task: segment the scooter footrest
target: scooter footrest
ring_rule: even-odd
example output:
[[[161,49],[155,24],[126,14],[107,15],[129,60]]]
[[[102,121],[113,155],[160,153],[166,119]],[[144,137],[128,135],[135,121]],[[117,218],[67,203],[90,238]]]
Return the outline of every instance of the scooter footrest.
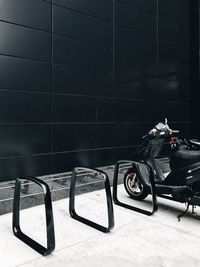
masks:
[[[166,185],[156,184],[156,189],[158,194],[168,194],[177,193],[182,191],[186,189],[188,187],[186,186],[170,186]]]
[[[200,196],[199,195],[198,196],[194,196],[187,202],[191,205],[193,205],[200,206]]]

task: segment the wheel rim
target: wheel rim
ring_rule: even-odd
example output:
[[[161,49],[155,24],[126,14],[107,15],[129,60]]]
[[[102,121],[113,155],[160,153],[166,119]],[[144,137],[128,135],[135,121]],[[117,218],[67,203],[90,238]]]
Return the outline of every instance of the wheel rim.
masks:
[[[143,186],[138,180],[136,173],[129,173],[126,177],[126,186],[127,190],[131,193],[130,194],[137,196],[141,195],[143,191]]]

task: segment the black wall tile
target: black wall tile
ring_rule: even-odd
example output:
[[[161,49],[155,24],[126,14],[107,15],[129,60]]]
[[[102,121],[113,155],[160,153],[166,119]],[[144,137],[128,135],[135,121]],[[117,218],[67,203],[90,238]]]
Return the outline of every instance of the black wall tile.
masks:
[[[113,122],[114,120],[114,100],[111,98],[98,98],[97,103],[97,121],[100,122]]]
[[[169,1],[180,6],[183,6],[185,8],[189,8],[189,1],[191,0],[167,0]]]
[[[143,101],[124,99],[116,99],[116,121],[119,122],[153,122],[157,121],[158,114],[157,113],[157,106],[156,102],[152,101]]]
[[[51,156],[49,155],[41,155],[39,156],[31,156],[12,158],[0,159],[0,167],[1,165],[0,172],[0,180],[2,181],[6,181],[13,180],[20,176],[22,177],[31,176],[38,176],[45,175],[51,173],[52,173],[51,168]]]
[[[168,0],[162,1],[164,0],[158,0],[158,13],[159,17],[161,17],[173,22],[176,24],[178,24],[183,27],[188,27],[189,19],[189,8],[184,8],[180,5],[177,5]]]
[[[133,146],[129,147],[121,147],[115,148],[115,159],[116,161],[120,159],[133,160],[135,147],[131,147]]]
[[[133,6],[144,10],[145,11],[147,11],[155,15],[156,15],[156,11],[157,1],[155,0],[118,0],[121,2],[127,3]]]
[[[53,126],[53,151],[56,152],[64,151],[81,150],[89,149],[94,148],[95,142],[96,129],[96,125],[94,124],[58,124]]]
[[[0,124],[0,137],[1,143],[0,158],[7,157],[11,157],[29,155],[43,153],[49,153],[51,145],[50,134],[50,125],[28,124]]]
[[[46,123],[51,121],[50,113],[51,109],[50,105],[51,101],[51,94],[42,93],[20,92],[10,91],[4,90],[0,90],[0,123],[7,123],[9,122],[14,123],[25,122],[29,123],[42,122],[46,122]]]
[[[159,105],[158,112],[159,116],[159,120],[163,120],[161,119],[167,117],[169,121],[178,122],[189,122],[190,120],[190,105],[189,103],[169,102],[160,102]]]
[[[110,48],[91,43],[86,41],[78,40],[61,36],[55,35],[54,38],[54,62],[68,65],[84,67],[93,68],[101,70],[112,71],[112,49]]]
[[[102,44],[112,46],[112,23],[109,23],[105,21],[83,14],[78,13],[74,11],[58,6],[54,6],[53,12],[54,20],[54,32],[57,33],[71,36],[77,38],[82,38],[80,39],[88,40],[92,42],[96,42]]]
[[[90,69],[77,67],[72,67],[60,65],[54,65],[53,69],[53,91],[57,93],[61,93],[78,95],[103,96],[113,96],[113,76],[111,72],[99,71],[94,69]]]
[[[155,57],[157,56],[157,38],[148,34],[138,31],[134,29],[130,29],[116,25],[115,28],[115,47],[118,49],[129,49],[129,51],[139,51],[146,56]]]
[[[189,84],[189,66],[187,65],[179,64],[173,61],[159,61],[159,66],[158,73],[159,79],[180,82],[185,84]]]
[[[97,150],[92,153],[91,152],[90,159],[89,157],[92,166],[96,166],[98,167],[105,166],[113,164],[113,163],[115,160],[114,150],[112,149],[100,149],[102,150]]]
[[[191,138],[199,139],[200,133],[200,123],[199,122],[195,122],[194,124],[193,122],[193,128],[196,129],[192,132],[192,136],[188,136]]]
[[[39,175],[67,171],[78,165],[94,167],[114,164],[116,160],[124,158],[132,160],[133,152],[141,138],[159,120],[163,120],[167,116],[173,129],[180,129],[184,136],[190,134],[190,96],[188,48],[189,31],[188,26],[188,0],[172,0],[158,1],[158,11],[156,0],[86,0],[52,0],[53,6],[50,1],[21,0],[17,1],[2,0],[0,6],[0,113],[0,166],[0,174],[1,180],[12,179],[20,175]]]
[[[0,89],[14,89],[38,91],[50,91],[51,87],[51,65],[48,63],[44,63],[31,60],[21,59],[12,57],[4,56],[0,56]]]
[[[10,55],[14,56],[27,58],[45,61],[50,61],[51,57],[51,35],[48,33],[15,25],[7,23],[0,22],[0,34],[1,38],[0,47],[0,54]]]
[[[125,50],[116,52],[115,63],[116,72],[133,76],[138,76],[146,78],[156,78],[157,74],[157,63],[156,58],[151,57],[147,57],[142,53],[137,53],[139,52],[134,50],[130,51]]]
[[[115,146],[132,146],[137,145],[142,142],[141,141],[142,136],[144,136],[152,127],[152,122],[151,124],[141,123],[117,123],[115,127]]]
[[[53,118],[54,122],[95,122],[96,118],[96,108],[97,102],[96,98],[90,97],[69,96],[65,95],[54,95],[53,104]]]
[[[177,122],[173,123],[173,122],[169,125],[171,125],[172,129],[178,129],[180,132],[180,137],[183,138],[191,138],[191,126],[190,122]]]
[[[0,20],[8,21],[9,22],[23,25],[40,29],[42,30],[51,31],[51,5],[48,3],[44,1],[26,0],[20,0],[16,1],[10,0],[1,0],[0,5]]]
[[[158,24],[158,35],[159,37],[167,40],[185,45],[188,45],[189,43],[189,30],[188,28],[180,27],[180,25],[176,24],[173,23],[173,22],[162,19],[159,19]]]
[[[134,7],[128,4],[120,2],[116,0],[115,7],[115,23],[128,28],[134,28],[140,31],[148,33],[154,35],[156,35],[156,16],[153,16],[150,14]]]
[[[86,1],[78,0],[52,0],[54,4],[56,4],[67,8],[76,10],[76,11],[88,14],[92,16],[99,17],[106,20],[112,21],[112,7],[113,5],[112,0],[96,0],[98,1],[90,0],[84,0]]]
[[[189,85],[185,85],[185,84],[174,81],[169,81],[157,80],[156,83],[156,87],[157,95],[160,100],[173,101],[178,101],[176,102],[184,101],[189,103],[190,101],[190,89]]]
[[[109,123],[105,124],[101,123],[103,124],[97,124],[96,127],[95,143],[95,147],[97,148],[101,148],[112,147],[115,145],[114,139],[115,129],[115,124]]]
[[[53,152],[70,151],[76,151],[92,149],[97,148],[105,148],[114,146],[114,124],[56,124],[53,128]]]
[[[96,81],[96,74],[99,72],[94,70],[85,68],[76,67],[72,67],[60,65],[54,65],[53,68],[53,91],[56,93],[74,94],[77,95],[87,95],[96,96],[97,94],[97,88],[98,84]]]
[[[53,173],[63,172],[72,170],[74,167],[79,166],[99,167],[107,165],[111,165],[115,161],[115,157],[114,150],[112,149],[103,149],[99,150],[94,150],[78,152],[72,152],[56,154],[53,155]]]
[[[157,97],[158,92],[157,91],[157,80],[155,79],[147,79],[143,77],[139,78],[135,77],[136,76],[131,76],[120,74],[116,74],[115,77],[115,81],[116,97],[125,98],[147,99],[154,99],[154,101]]]
[[[159,59],[164,60],[169,60],[174,61],[178,63],[185,64],[189,64],[189,50],[187,46],[181,45],[161,39],[159,39],[158,42],[158,55]]]
[[[87,155],[87,157],[82,158],[82,153],[80,152],[66,152],[68,153],[63,153],[53,154],[52,157],[53,158],[52,163],[52,173],[58,173],[63,172],[70,171],[77,166],[90,166],[88,156],[89,152]]]
[[[95,75],[95,80],[97,84],[97,95],[99,96],[110,97],[114,96],[114,85],[113,72],[98,71],[98,73],[96,70]]]

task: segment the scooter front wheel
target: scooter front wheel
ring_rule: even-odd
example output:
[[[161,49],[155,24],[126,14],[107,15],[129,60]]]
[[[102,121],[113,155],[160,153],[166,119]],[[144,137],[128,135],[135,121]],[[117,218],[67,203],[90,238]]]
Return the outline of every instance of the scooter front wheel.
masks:
[[[126,191],[130,197],[136,200],[141,200],[145,199],[148,195],[149,194],[149,190],[142,184],[140,182],[138,178],[136,173],[135,173],[133,169],[128,169],[124,176],[124,186]]]

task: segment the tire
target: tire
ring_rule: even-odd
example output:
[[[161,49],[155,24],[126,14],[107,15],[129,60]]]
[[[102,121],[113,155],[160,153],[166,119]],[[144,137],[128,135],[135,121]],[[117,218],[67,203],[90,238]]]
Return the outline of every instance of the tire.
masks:
[[[130,169],[125,173],[124,178],[124,186],[126,191],[131,198],[135,200],[141,200],[145,199],[148,195],[149,194],[149,190],[142,184],[140,183],[136,173],[135,173],[133,169]]]

